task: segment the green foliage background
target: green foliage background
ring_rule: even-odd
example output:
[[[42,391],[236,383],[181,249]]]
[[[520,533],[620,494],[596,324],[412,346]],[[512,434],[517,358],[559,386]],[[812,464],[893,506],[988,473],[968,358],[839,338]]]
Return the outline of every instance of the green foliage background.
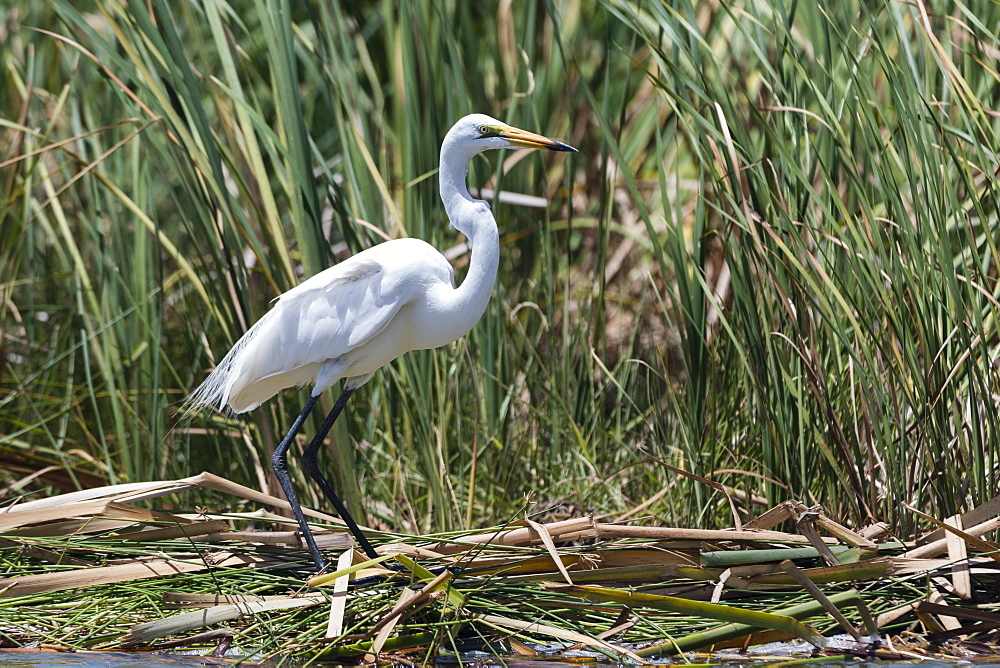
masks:
[[[731,525],[722,493],[669,471],[668,463],[729,486],[745,510],[748,495],[822,503],[835,515],[860,523],[874,516],[907,531],[903,501],[937,514],[952,514],[997,493],[997,149],[1000,4],[989,2],[841,2],[828,5],[787,1],[341,2],[52,0],[0,6],[0,461],[6,498],[106,483],[183,476],[206,470],[255,486],[271,487],[264,461],[306,396],[292,391],[240,421],[213,414],[178,422],[179,404],[276,295],[341,258],[388,237],[418,236],[449,252],[461,276],[467,257],[437,200],[435,171],[440,138],[462,114],[479,111],[578,146],[579,155],[493,154],[473,166],[471,184],[546,198],[543,208],[495,201],[504,247],[500,279],[487,315],[471,334],[450,347],[406,355],[359,391],[331,439],[327,462],[339,488],[377,526],[406,531],[450,530],[507,519],[540,501],[563,501],[600,513],[622,514],[640,505],[660,521]]]

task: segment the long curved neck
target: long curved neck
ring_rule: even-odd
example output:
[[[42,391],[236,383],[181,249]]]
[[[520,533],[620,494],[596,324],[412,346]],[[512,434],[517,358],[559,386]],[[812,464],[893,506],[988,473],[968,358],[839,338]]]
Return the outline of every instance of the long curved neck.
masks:
[[[468,236],[470,235],[461,226],[463,218],[461,209],[466,205],[472,204],[476,201],[471,197],[466,184],[469,163],[477,152],[466,149],[452,139],[450,135],[445,138],[441,148],[439,166],[439,188],[440,196],[452,225]]]
[[[454,290],[450,306],[455,318],[453,325],[456,330],[462,329],[458,337],[470,330],[484,312],[493,290],[498,270],[500,253],[499,234],[495,220],[486,202],[473,199],[468,191],[466,180],[469,162],[476,153],[464,152],[446,139],[442,147],[439,174],[440,194],[451,224],[468,238],[471,254],[468,272],[460,286]]]
[[[484,312],[492,294],[498,272],[500,249],[498,228],[486,202],[477,202],[474,206],[475,221],[469,225],[469,231],[462,230],[469,240],[471,255],[467,273],[463,281],[454,292],[455,306],[464,322],[468,317],[466,332],[477,322]],[[453,222],[457,222],[457,218],[452,218]]]

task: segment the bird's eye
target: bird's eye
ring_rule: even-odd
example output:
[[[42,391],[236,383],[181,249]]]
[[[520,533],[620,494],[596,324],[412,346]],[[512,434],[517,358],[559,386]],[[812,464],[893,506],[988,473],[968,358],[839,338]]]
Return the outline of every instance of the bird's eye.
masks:
[[[481,125],[478,129],[482,136],[488,136],[492,133],[490,133],[490,129],[489,127],[485,125]]]

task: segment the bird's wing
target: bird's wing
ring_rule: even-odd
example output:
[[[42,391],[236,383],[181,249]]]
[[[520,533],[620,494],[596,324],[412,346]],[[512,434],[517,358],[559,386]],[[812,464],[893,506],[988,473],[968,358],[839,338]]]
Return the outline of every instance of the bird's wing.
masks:
[[[298,344],[311,348],[313,344],[320,346],[327,359],[335,359],[371,338],[387,325],[410,296],[407,290],[392,289],[385,280],[390,267],[377,259],[356,256],[309,279],[281,296],[274,310],[284,310],[286,320],[291,319],[299,321]],[[308,353],[309,361],[313,361],[318,355]]]
[[[349,357],[350,352],[374,338],[388,326],[406,304],[420,297],[428,282],[452,281],[451,266],[430,245],[412,238],[378,245],[316,275],[278,297],[272,309],[248,330],[189,400],[190,405],[228,404],[236,412],[250,410],[284,388],[312,383],[321,367],[330,361]]]
[[[328,291],[340,285],[359,281],[379,273],[383,268],[383,263],[369,252],[359,254],[347,259],[342,262],[316,274],[301,283],[275,298],[273,302],[288,302],[319,291]]]
[[[279,297],[274,307],[244,337],[253,337],[243,345],[239,360],[235,360],[227,398],[235,410],[238,405],[257,405],[285,387],[313,383],[320,368],[330,361],[341,359],[349,362],[352,351],[366,344],[385,330],[404,306],[423,295],[428,282],[452,281],[451,267],[437,251],[424,242],[407,239],[381,244],[316,275]]]
[[[341,357],[376,334],[390,322],[405,301],[405,295],[382,289],[386,266],[374,259],[352,258],[313,277],[280,296],[274,307],[259,323],[260,329],[246,346],[248,350],[236,376],[245,383],[282,374],[294,375],[295,370]]]

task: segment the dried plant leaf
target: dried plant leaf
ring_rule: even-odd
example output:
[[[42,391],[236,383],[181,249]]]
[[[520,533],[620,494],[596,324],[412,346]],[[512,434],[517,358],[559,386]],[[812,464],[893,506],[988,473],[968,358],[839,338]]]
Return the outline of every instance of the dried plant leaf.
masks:
[[[16,506],[7,512],[0,514],[0,532],[5,533],[9,530],[31,525],[36,525],[55,520],[61,520],[71,517],[102,516],[107,518],[137,522],[163,521],[181,523],[186,523],[190,521],[176,516],[152,511],[105,499],[31,509]]]
[[[978,537],[980,535],[973,531],[966,531],[950,525],[943,521],[935,518],[914,508],[908,504],[904,503],[903,505],[906,509],[931,522],[939,526],[947,532],[960,537],[968,544],[985,553],[985,555],[995,560],[1000,561],[1000,545],[984,540]],[[982,525],[978,525],[975,529],[979,529]],[[947,540],[945,544],[947,547]]]
[[[745,523],[744,524],[744,530],[765,530],[770,529],[786,521],[794,518],[793,508],[795,503],[790,501],[785,501],[768,510],[759,516]]]
[[[128,563],[92,568],[84,568],[10,578],[0,580],[0,598],[46,593],[119,582],[126,582],[198,571],[214,566],[221,568],[255,566],[274,563],[267,560],[247,555],[220,553],[213,556],[213,561],[184,561],[177,559],[136,560]]]
[[[958,535],[949,531],[946,536],[946,541],[948,553],[948,558],[956,563],[951,567],[952,583],[955,594],[964,599],[970,599],[972,595],[972,586],[968,558],[967,543]],[[944,520],[945,524],[959,530],[964,529],[961,516],[956,515]]]
[[[450,554],[467,551],[471,545],[486,544],[497,546],[508,546],[538,544],[541,540],[539,534],[533,529],[528,526],[491,532],[473,534],[456,538],[454,542],[444,542],[429,546],[428,549],[443,554]],[[574,535],[576,540],[579,536],[596,537],[596,532],[592,518],[584,517],[565,520],[545,525],[550,536],[558,537],[562,540],[569,540],[566,535]]]
[[[372,642],[371,649],[371,653],[375,655],[368,659],[368,662],[374,662],[377,655],[381,652],[382,648],[392,633],[397,622],[399,621],[401,613],[408,607],[418,598],[419,594],[413,590],[405,587],[400,590],[399,596],[392,610],[383,621],[384,623],[378,631]]]
[[[526,633],[546,635],[568,641],[582,644],[599,650],[614,658],[624,656],[639,664],[648,665],[647,661],[631,651],[599,639],[588,636],[577,632],[539,623],[520,620],[494,615],[476,615],[475,619],[503,628]]]
[[[347,592],[350,576],[348,569],[353,561],[354,549],[343,552],[339,557],[337,563],[337,571],[344,574],[336,578],[330,595],[331,603],[325,638],[335,638],[340,636],[343,632],[344,615],[348,598]]]
[[[166,618],[134,626],[119,642],[125,647],[138,646],[148,644],[157,638],[182,633],[261,612],[305,607],[315,605],[326,601],[324,596],[296,598],[286,597],[281,599],[220,605],[205,609],[182,613]]]
[[[751,541],[774,542],[805,543],[809,542],[807,538],[799,534],[759,530],[717,530],[640,526],[624,526],[605,524],[597,524],[597,529],[601,538],[607,539],[620,538],[639,538],[649,540],[688,540],[711,541]],[[823,543],[837,543],[836,538],[822,537]]]
[[[153,560],[93,568],[85,568],[34,575],[30,575],[0,580],[0,598],[32,595],[118,582],[124,582],[202,570],[208,567],[208,564],[188,563],[165,559]]]
[[[545,526],[530,519],[525,520],[530,527],[536,531],[541,539],[543,545],[548,552],[559,571],[567,583],[573,584],[572,580],[556,548],[552,538]]]
[[[993,497],[989,500],[977,506],[968,512],[961,515],[962,523],[964,527],[974,527],[994,519],[1000,518],[1000,494]],[[941,540],[945,538],[946,531],[940,527],[921,537],[918,542],[924,544]]]
[[[166,592],[163,596],[164,607],[168,609],[195,608],[201,608],[212,607],[224,604],[230,604],[250,602],[258,602],[273,599],[284,599],[288,596],[263,596],[241,595],[229,595],[194,593],[177,592]]]
[[[229,524],[223,520],[210,520],[154,529],[125,532],[121,535],[121,540],[138,542],[143,541],[149,542],[171,540],[179,538],[184,538],[188,539],[226,531]]]

